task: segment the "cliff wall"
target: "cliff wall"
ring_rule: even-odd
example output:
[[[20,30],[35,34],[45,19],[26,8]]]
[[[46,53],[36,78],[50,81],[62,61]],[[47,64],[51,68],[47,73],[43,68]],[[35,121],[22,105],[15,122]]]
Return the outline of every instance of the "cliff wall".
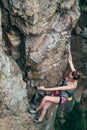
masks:
[[[67,63],[67,56],[65,52],[67,44],[71,43],[70,42],[72,28],[74,28],[77,24],[80,14],[78,3],[78,0],[68,0],[64,1],[56,0],[50,0],[52,1],[46,0],[42,1],[36,0],[29,0],[31,1],[25,0],[1,0],[0,20],[0,83],[1,81],[0,88],[0,129],[3,130],[42,130],[54,130],[53,123],[55,118],[56,108],[57,108],[54,104],[49,110],[49,114],[47,114],[44,124],[38,126],[34,125],[32,121],[34,116],[30,115],[27,111],[30,106],[29,102],[34,92],[34,86],[41,85],[45,85],[46,87],[55,86],[59,81],[66,67]],[[2,24],[2,31],[1,29]]]

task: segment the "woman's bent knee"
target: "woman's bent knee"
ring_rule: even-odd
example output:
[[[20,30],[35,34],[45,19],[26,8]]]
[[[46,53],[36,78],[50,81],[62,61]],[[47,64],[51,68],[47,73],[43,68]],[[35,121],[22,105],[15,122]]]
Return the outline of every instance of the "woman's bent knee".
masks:
[[[45,101],[47,101],[49,97],[50,96],[46,96],[42,99]]]

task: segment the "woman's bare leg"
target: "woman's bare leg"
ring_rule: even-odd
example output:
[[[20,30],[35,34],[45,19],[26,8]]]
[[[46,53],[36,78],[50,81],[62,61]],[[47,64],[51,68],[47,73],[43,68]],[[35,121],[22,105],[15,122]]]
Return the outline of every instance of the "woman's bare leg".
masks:
[[[43,119],[46,113],[47,108],[49,108],[49,107],[52,103],[51,102],[47,102],[42,109],[40,116],[38,120],[41,122]]]
[[[42,120],[45,114],[48,107],[53,103],[59,103],[60,99],[60,97],[56,96],[45,96],[42,100],[41,104],[36,108],[36,111],[41,110],[39,109],[43,108],[41,114],[39,118],[39,121],[43,121]]]
[[[39,109],[43,108],[46,103],[46,102],[59,103],[60,98],[57,96],[45,96],[42,100],[40,104],[36,109],[36,111],[41,110]]]
[[[36,111],[41,110],[39,109],[43,108],[44,104],[45,106],[47,102],[45,99],[45,97],[44,97],[41,102],[40,104],[36,109]]]

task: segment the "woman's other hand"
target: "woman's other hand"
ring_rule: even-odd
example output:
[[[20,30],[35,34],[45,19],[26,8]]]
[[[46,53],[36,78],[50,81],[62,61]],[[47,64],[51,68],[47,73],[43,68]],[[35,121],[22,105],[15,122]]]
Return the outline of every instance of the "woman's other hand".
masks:
[[[39,90],[45,90],[45,87],[43,86],[41,86],[36,88]]]

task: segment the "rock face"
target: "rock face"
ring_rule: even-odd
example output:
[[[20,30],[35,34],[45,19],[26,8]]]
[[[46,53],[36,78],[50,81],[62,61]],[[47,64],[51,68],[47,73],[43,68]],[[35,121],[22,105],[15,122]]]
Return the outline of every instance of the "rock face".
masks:
[[[22,79],[22,75],[20,70],[15,62],[11,57],[7,57],[4,52],[1,46],[0,49],[0,62],[1,60],[0,67],[0,78],[1,76],[0,83],[1,83],[0,86],[1,93],[0,94],[3,102],[10,110],[10,106],[12,110],[16,112],[17,110],[21,111],[23,111],[21,110],[26,111],[27,105],[27,96],[26,85],[23,81]]]
[[[7,124],[9,130],[17,130],[15,129],[22,130],[54,130],[53,123],[55,118],[56,106],[51,106],[52,109],[49,108],[49,113],[46,117],[47,120],[42,125],[38,126],[34,125],[32,121],[33,116],[31,116],[26,112],[28,105],[28,100],[30,100],[33,93],[32,88],[37,85],[44,85],[47,87],[54,86],[58,83],[67,64],[67,56],[65,52],[66,48],[66,45],[70,43],[71,34],[71,30],[75,27],[78,21],[80,15],[78,3],[78,0],[68,0],[64,1],[56,0],[50,0],[52,1],[46,0],[42,1],[36,0],[10,0],[4,1],[6,0],[1,0],[2,12],[2,31],[0,31],[1,36],[3,31],[3,42],[0,48],[0,56],[1,60],[0,71],[1,90],[0,95],[1,104],[4,102],[1,112],[2,113],[1,124],[0,125],[2,129],[0,130],[5,130],[6,128],[4,126],[6,120],[8,120]],[[12,110],[16,116],[11,115]],[[4,117],[5,114],[8,114],[7,118]],[[22,80],[25,79],[26,83]],[[6,110],[9,109],[10,113]],[[26,98],[28,93],[28,99]],[[4,109],[4,114],[2,112]],[[19,121],[17,125],[18,119]],[[49,115],[49,119],[48,118]]]
[[[8,57],[5,53],[3,48],[2,35],[0,35],[0,130],[4,130],[6,129],[10,130],[15,129],[13,130],[19,129],[23,130],[28,128],[24,126],[23,127],[23,123],[28,122],[28,115],[26,113],[28,106],[28,102],[26,86],[25,82],[22,79],[22,75],[21,71],[18,66],[16,62],[10,57]],[[0,10],[0,26],[1,24],[1,8]],[[1,25],[0,27],[0,34],[2,34]]]
[[[74,28],[79,18],[80,14],[79,12],[78,1],[76,2],[75,0],[71,1],[63,1],[61,2],[56,0],[48,1],[49,0],[41,1],[31,1],[33,0],[27,1],[18,1],[10,0],[6,1],[2,0],[2,7],[3,5],[2,14],[4,18],[5,16],[9,17],[10,28],[8,31],[8,24],[6,27],[6,20],[2,20],[3,30],[6,28],[7,29],[7,33],[4,32],[4,38],[8,43],[9,41],[9,45],[7,45],[13,58],[18,61],[21,57],[22,61],[20,62],[26,62],[26,63],[23,67],[23,68],[27,66],[32,68],[32,64],[30,62],[30,58],[37,66],[33,71],[36,69],[38,71],[40,82],[38,83],[42,84],[46,83],[46,86],[52,86],[57,84],[59,79],[60,78],[62,74],[61,72],[65,69],[67,61],[64,52],[67,44],[70,43],[71,31],[72,28]],[[19,30],[21,33],[17,35],[14,30],[13,26],[15,26],[16,30]],[[20,34],[24,34],[22,36],[23,38],[25,34],[25,42],[21,41],[20,42],[21,38]],[[25,47],[23,47],[23,44],[25,44]],[[5,14],[9,13],[8,14],[8,15]],[[30,75],[27,76],[30,77]]]

